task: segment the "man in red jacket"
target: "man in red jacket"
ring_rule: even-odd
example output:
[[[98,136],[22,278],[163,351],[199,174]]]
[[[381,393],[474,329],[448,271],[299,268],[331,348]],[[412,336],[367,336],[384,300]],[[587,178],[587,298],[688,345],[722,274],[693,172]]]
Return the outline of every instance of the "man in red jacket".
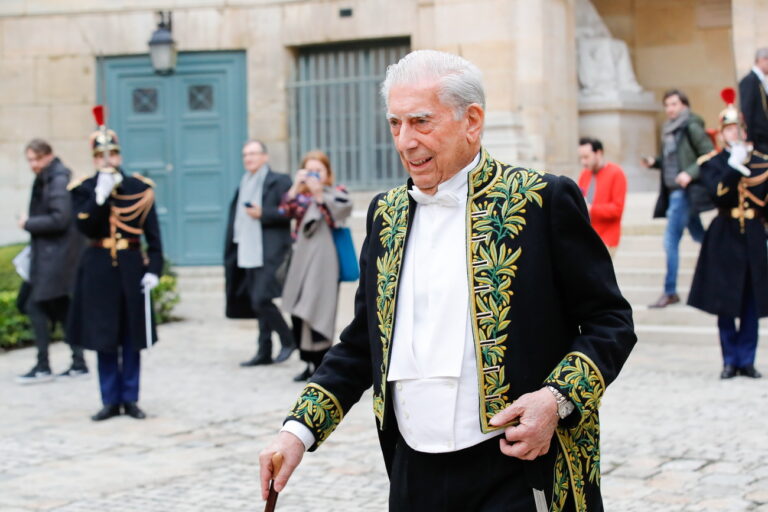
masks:
[[[578,151],[580,163],[583,167],[578,183],[587,203],[591,225],[601,238],[607,247],[613,258],[619,245],[621,230],[621,220],[623,212],[627,186],[625,174],[619,166],[605,160],[602,142],[593,138],[580,138]]]

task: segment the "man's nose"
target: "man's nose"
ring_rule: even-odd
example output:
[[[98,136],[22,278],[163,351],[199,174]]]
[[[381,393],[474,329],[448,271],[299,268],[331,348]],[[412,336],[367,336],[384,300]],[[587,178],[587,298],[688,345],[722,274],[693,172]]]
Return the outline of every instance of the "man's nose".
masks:
[[[416,131],[410,127],[407,123],[403,123],[396,139],[396,145],[398,150],[401,151],[415,149],[419,144]]]

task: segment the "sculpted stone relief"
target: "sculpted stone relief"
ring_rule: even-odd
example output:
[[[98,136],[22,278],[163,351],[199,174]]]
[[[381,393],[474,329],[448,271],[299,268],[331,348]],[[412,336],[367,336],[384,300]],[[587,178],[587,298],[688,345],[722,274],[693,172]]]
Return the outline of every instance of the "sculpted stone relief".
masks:
[[[581,99],[609,99],[643,94],[643,89],[636,80],[627,46],[624,41],[612,37],[610,32],[590,0],[576,0],[576,31],[578,58],[578,75]]]

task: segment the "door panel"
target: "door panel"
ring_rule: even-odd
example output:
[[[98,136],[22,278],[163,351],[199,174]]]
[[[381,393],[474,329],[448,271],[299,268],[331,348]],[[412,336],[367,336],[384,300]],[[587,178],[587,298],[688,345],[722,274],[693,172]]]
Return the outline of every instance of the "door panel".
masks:
[[[174,75],[159,77],[152,72],[148,57],[124,57],[107,59],[105,69],[110,126],[118,132],[123,150],[124,167],[128,173],[138,172],[156,181],[157,210],[159,215],[166,256],[176,264],[187,265],[220,264],[228,204],[243,171],[240,159],[240,146],[246,137],[246,124],[244,54],[239,52],[180,53]]]
[[[227,158],[225,141],[231,130],[226,121],[225,78],[223,71],[208,66],[203,72],[195,72],[200,66],[194,66],[179,74],[176,97],[180,120],[176,133],[177,147],[178,174],[183,184],[179,189],[183,214],[179,224],[181,241],[187,260],[194,263],[218,259],[222,252],[223,235],[225,231],[226,209],[225,189],[221,185],[221,176],[227,164]],[[212,243],[198,244],[196,239],[208,240]]]

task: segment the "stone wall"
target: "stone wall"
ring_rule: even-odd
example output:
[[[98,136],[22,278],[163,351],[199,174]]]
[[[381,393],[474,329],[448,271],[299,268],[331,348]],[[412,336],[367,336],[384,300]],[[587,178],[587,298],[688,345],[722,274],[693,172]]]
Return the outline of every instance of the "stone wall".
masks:
[[[0,188],[0,243],[25,237],[13,221],[13,213],[25,208],[32,178],[22,155],[24,143],[35,136],[48,138],[65,163],[80,175],[92,172],[86,140],[93,127],[90,110],[96,99],[97,56],[146,54],[147,42],[156,25],[155,9],[173,9],[173,33],[180,51],[247,50],[248,134],[268,142],[276,168],[284,169],[288,161],[287,81],[290,77],[296,49],[301,45],[410,36],[412,48],[434,48],[460,53],[478,64],[484,73],[488,93],[486,143],[501,159],[572,174],[576,172],[575,151],[577,116],[572,0],[343,0],[288,1],[190,0],[160,1],[130,0],[7,0],[0,3],[0,177],[6,185]],[[340,8],[353,8],[352,17],[339,17]]]
[[[413,48],[435,48],[463,54],[484,71],[487,93],[487,122],[484,143],[502,159],[572,175],[577,171],[575,149],[579,128],[575,61],[573,0],[225,0],[69,0],[7,0],[0,2],[0,180],[0,243],[24,237],[13,222],[13,214],[26,207],[31,177],[22,153],[24,143],[34,136],[48,137],[63,160],[81,175],[92,169],[85,141],[93,126],[90,111],[96,97],[97,55],[146,54],[146,44],[156,24],[155,9],[173,9],[174,35],[180,51],[247,50],[247,103],[249,136],[262,138],[270,145],[276,167],[284,169],[288,161],[287,87],[297,49],[303,45],[409,36]],[[768,28],[758,22],[768,18],[768,0],[694,0],[693,0],[592,0],[614,36],[625,40],[629,47],[639,83],[659,98],[665,89],[678,86],[690,94],[695,109],[713,126],[720,107],[719,88],[732,84],[750,68],[755,47],[768,44]],[[339,17],[340,8],[353,8],[352,17]],[[658,113],[656,130],[664,117]]]
[[[732,0],[732,20],[734,36],[733,41],[736,66],[739,78],[743,76],[750,70],[754,62],[754,54],[756,49],[762,47],[768,47],[768,0]]]

